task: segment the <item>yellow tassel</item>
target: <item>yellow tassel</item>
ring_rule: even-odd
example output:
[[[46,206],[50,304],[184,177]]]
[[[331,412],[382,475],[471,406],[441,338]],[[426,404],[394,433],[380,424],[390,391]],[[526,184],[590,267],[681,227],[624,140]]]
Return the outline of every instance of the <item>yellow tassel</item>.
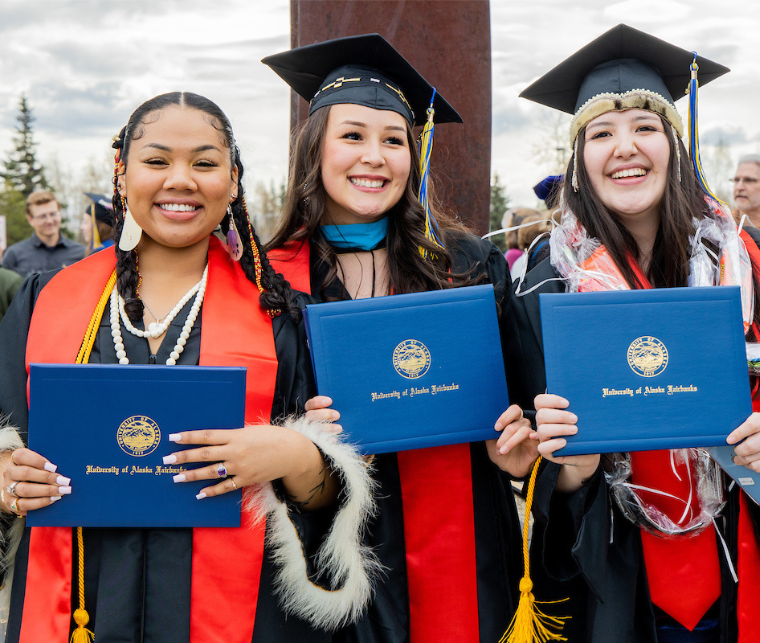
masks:
[[[74,611],[73,618],[77,626],[71,636],[70,643],[91,643],[94,639],[94,633],[85,627],[89,622],[89,615],[85,608],[84,579],[84,552],[83,531],[82,527],[77,527],[78,567],[78,582],[79,608]],[[90,321],[76,359],[77,364],[87,364],[95,341],[100,322],[111,292],[116,281],[116,272],[113,271],[103,291]]]
[[[86,610],[81,608],[75,610],[73,617],[78,626],[71,635],[70,643],[91,643],[94,639],[94,633],[85,627],[89,621],[89,616]]]
[[[541,602],[536,601],[532,592],[533,583],[530,577],[528,538],[529,532],[529,520],[538,469],[542,458],[540,456],[535,463],[530,477],[526,501],[523,531],[523,543],[524,575],[520,582],[520,596],[517,609],[507,630],[501,638],[498,643],[546,643],[550,641],[567,641],[561,634],[564,622],[571,617],[556,617],[545,614],[536,606],[543,604],[563,602],[567,600]]]

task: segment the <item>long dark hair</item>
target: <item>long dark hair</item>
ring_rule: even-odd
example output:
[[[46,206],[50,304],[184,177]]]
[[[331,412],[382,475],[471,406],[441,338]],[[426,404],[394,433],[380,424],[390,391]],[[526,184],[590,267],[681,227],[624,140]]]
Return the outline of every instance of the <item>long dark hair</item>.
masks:
[[[660,207],[660,223],[654,244],[651,261],[646,276],[654,287],[686,286],[689,270],[689,236],[694,234],[693,217],[698,219],[711,216],[692,167],[684,144],[678,139],[680,151],[680,180],[672,127],[661,116],[670,151],[665,192]],[[578,192],[572,187],[573,169],[576,165],[574,157],[570,160],[563,190],[564,201],[590,235],[600,241],[608,251],[631,288],[640,287],[627,258],[628,253],[636,259],[640,259],[639,247],[633,237],[621,222],[601,201],[592,185],[584,164],[585,127],[578,133],[577,146]]]
[[[135,110],[112,145],[117,150],[117,158],[127,165],[131,142],[144,135],[144,127],[150,115],[172,106],[177,106],[195,109],[207,115],[207,121],[220,132],[230,153],[232,167],[238,167],[238,193],[231,206],[235,224],[243,246],[243,254],[239,263],[250,282],[256,283],[256,259],[249,232],[250,223],[245,202],[242,181],[244,170],[229,120],[217,105],[205,97],[190,92],[173,92],[154,97],[141,105]],[[261,262],[261,285],[263,289],[259,299],[262,308],[272,313],[278,310],[288,312],[296,320],[300,318],[300,311],[293,301],[289,283],[272,268],[252,227],[251,235]],[[117,240],[117,290],[125,300],[125,311],[133,322],[143,317],[143,304],[137,293],[139,279],[136,251],[123,251],[119,249]],[[124,222],[124,210],[118,188],[118,160],[114,178],[114,194],[112,200],[115,218],[113,239],[119,240]],[[226,233],[230,225],[226,215],[222,222],[222,230]]]
[[[666,186],[660,208],[660,221],[646,277],[654,287],[681,287],[687,285],[690,255],[689,237],[695,234],[693,219],[715,218],[706,202],[684,144],[666,119],[660,116],[670,147]],[[578,132],[577,147],[578,162],[571,156],[563,189],[563,200],[590,235],[600,241],[605,247],[631,288],[641,287],[627,258],[628,254],[640,260],[640,250],[632,235],[601,201],[592,185],[584,164],[585,127]],[[752,277],[754,294],[754,322],[760,322],[760,283],[753,271]],[[577,165],[578,192],[572,187],[573,169]],[[681,154],[676,153],[674,143],[678,145]]]
[[[470,283],[469,273],[453,273],[451,255],[447,250],[436,245],[425,237],[425,212],[418,199],[420,176],[418,164],[418,147],[411,130],[407,126],[407,140],[412,158],[410,173],[405,190],[400,200],[388,213],[389,221],[386,243],[390,291],[397,294],[448,288]],[[266,249],[277,248],[290,241],[314,242],[318,259],[329,267],[323,288],[332,282],[337,274],[337,254],[321,235],[315,233],[325,214],[327,197],[321,178],[321,153],[330,110],[329,106],[318,110],[295,131],[290,166],[287,194],[280,223]],[[453,234],[467,232],[467,227],[444,211],[436,199],[434,186],[429,191],[431,210],[439,226],[439,235],[445,246],[450,242]],[[428,258],[424,259],[419,251],[420,246],[428,252]]]

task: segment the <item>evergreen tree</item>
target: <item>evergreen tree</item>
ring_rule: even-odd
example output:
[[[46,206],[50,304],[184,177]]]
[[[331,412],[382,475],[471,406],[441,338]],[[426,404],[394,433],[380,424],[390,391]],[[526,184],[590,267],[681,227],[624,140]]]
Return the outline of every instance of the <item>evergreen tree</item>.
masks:
[[[33,231],[27,220],[25,206],[26,200],[23,194],[12,187],[6,180],[4,189],[0,190],[0,214],[6,217],[6,225],[7,245],[9,246],[29,237]]]
[[[8,158],[4,163],[5,171],[0,174],[12,188],[22,193],[25,199],[34,191],[48,189],[49,185],[44,175],[44,170],[42,166],[36,159],[36,145],[34,141],[32,124],[35,120],[29,105],[24,94],[22,93],[19,104],[19,112],[17,116],[16,134],[13,139],[14,147]]]
[[[489,231],[497,230],[502,228],[502,219],[504,214],[509,207],[510,200],[506,192],[506,186],[501,184],[498,174],[494,174],[493,180],[491,184],[490,195],[490,208]],[[502,252],[506,252],[506,236],[502,234],[490,237],[490,241],[496,245]]]

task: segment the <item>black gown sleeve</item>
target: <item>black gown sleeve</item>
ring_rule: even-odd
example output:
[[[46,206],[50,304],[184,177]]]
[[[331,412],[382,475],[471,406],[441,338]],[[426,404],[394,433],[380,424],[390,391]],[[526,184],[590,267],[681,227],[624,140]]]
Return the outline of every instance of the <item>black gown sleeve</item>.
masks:
[[[27,405],[26,386],[27,378],[25,360],[28,331],[36,299],[45,284],[55,275],[57,271],[32,275],[24,281],[13,300],[0,325],[0,416],[7,417],[10,424],[17,427],[24,442],[27,443],[28,410]]]

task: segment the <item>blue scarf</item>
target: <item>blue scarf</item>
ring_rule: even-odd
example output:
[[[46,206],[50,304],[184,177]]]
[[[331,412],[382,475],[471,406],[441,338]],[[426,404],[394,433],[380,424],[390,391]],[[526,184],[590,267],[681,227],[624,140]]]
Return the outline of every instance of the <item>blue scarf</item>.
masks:
[[[383,242],[387,235],[388,223],[388,215],[377,221],[369,223],[338,225],[323,225],[319,228],[322,234],[329,244],[335,248],[349,248],[361,251],[370,251],[376,248]]]

